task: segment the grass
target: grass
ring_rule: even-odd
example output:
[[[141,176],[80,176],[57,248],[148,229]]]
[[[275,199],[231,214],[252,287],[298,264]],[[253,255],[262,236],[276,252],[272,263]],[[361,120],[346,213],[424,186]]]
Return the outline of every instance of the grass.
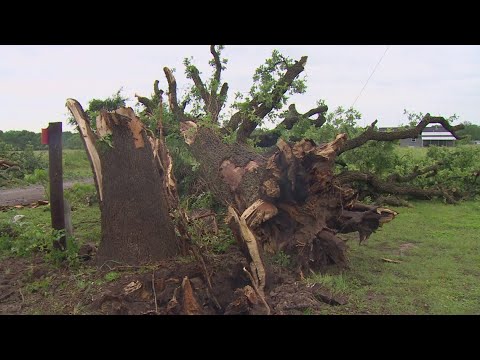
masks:
[[[87,206],[84,197],[79,195],[83,195],[94,192],[94,185],[76,184],[73,188],[65,191],[65,197],[70,200],[71,206],[72,204],[75,210],[71,212],[72,216],[72,222],[74,230],[74,237],[80,245],[87,242],[99,243],[101,237],[100,218],[100,211],[98,205]],[[49,206],[34,208],[11,209],[0,213],[0,223],[7,223],[11,221],[15,215],[24,215],[22,222],[27,223],[25,228],[32,229],[38,228],[35,231],[45,231],[45,229],[50,229],[51,218]]]
[[[411,157],[416,161],[423,160],[426,156],[428,149],[427,147],[403,147],[397,146],[395,150],[400,157],[405,156]]]
[[[89,161],[85,150],[81,150],[63,149],[63,176],[64,180],[72,180],[89,178],[93,178],[93,175]],[[30,174],[26,174],[25,177],[31,177],[28,179],[23,177],[19,178],[13,178],[5,180],[0,179],[0,188],[9,188],[27,186],[33,183],[38,184],[42,183],[41,179],[33,179]],[[37,150],[35,154],[40,154],[41,158],[45,159],[45,165],[40,169],[36,169],[43,172],[46,180],[48,180],[48,151],[42,150],[41,151]]]
[[[92,178],[93,176],[86,152],[85,150],[63,150],[63,161],[64,178],[69,179]]]
[[[100,226],[100,211],[97,205],[90,207],[79,207],[74,211],[72,213],[72,221],[74,229],[74,236],[82,243],[91,241],[92,242],[98,243],[101,235]],[[28,208],[14,209],[0,213],[0,222],[5,221],[9,221],[16,215],[25,215],[24,221],[27,221],[33,225],[43,225],[50,224],[51,220],[49,209],[49,207],[41,207],[34,209]]]
[[[64,149],[62,154],[63,160],[63,173],[64,179],[68,180],[86,178],[93,177],[91,169],[87,155],[85,150]],[[40,154],[48,161],[48,151],[43,150],[39,151],[35,151],[36,154]]]
[[[120,273],[112,271],[112,272],[107,273],[104,278],[107,282],[109,282],[117,280],[121,276]]]
[[[414,202],[415,208],[399,208],[400,215],[392,222],[387,224],[370,238],[366,246],[359,246],[357,239],[349,241],[350,269],[339,275],[316,276],[309,278],[310,282],[319,282],[350,297],[350,301],[347,305],[326,310],[341,314],[363,313],[370,314],[480,314],[480,219],[477,215],[480,211],[480,202],[467,202],[454,206],[436,202]],[[385,263],[382,258],[398,260],[402,263]]]

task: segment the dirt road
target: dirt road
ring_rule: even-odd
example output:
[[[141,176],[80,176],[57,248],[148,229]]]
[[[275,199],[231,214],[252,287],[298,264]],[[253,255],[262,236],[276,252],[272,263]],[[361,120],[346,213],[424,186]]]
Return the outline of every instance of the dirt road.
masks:
[[[32,185],[30,186],[18,188],[0,189],[0,206],[26,205],[37,201],[46,199],[44,189],[41,185]],[[77,180],[72,180],[64,181],[64,189],[70,188],[77,183],[89,183],[93,184],[93,179],[79,179]]]

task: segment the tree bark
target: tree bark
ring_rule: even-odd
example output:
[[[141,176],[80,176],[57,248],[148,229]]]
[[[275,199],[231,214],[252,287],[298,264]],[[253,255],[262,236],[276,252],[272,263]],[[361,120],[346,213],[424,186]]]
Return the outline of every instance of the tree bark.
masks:
[[[92,167],[98,192],[101,212],[102,238],[96,259],[100,263],[112,260],[134,265],[148,263],[176,255],[179,251],[173,223],[169,216],[168,190],[166,186],[168,179],[166,180],[168,164],[162,164],[162,151],[159,151],[158,146],[164,146],[163,142],[154,141],[148,137],[142,123],[136,116],[131,108],[122,108],[112,112],[102,112],[97,119],[97,134],[93,133],[90,127],[89,120],[79,103],[69,98],[67,105],[78,124]],[[152,144],[156,145],[153,149]]]

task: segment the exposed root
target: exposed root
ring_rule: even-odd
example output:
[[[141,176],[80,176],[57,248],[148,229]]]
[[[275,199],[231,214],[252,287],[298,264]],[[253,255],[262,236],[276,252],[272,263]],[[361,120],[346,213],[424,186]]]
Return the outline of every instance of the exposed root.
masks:
[[[247,247],[249,253],[252,261],[251,260],[250,266],[253,274],[253,278],[254,286],[256,286],[261,296],[264,296],[265,282],[265,269],[260,254],[255,236],[251,230],[248,226],[245,218],[252,213],[251,207],[249,208],[239,217],[236,211],[233,207],[229,206],[228,211],[229,215],[238,225],[240,230],[240,234]]]
[[[207,295],[212,301],[217,308],[218,310],[222,310],[222,308],[217,299],[213,293],[213,289],[211,279],[211,277],[207,268],[203,257],[200,251],[196,246],[192,246],[192,252],[194,256],[197,260],[202,266],[202,268],[208,288],[206,289]]]
[[[183,310],[186,315],[197,315],[201,314],[201,308],[194,296],[192,287],[190,281],[186,275],[182,281],[183,299]]]
[[[158,308],[156,292],[155,285],[155,270],[153,270],[152,275],[152,289],[154,297],[155,309],[155,313],[158,313]]]
[[[260,298],[267,310],[267,315],[270,315],[271,311],[269,306],[265,299],[265,295],[261,292],[256,283],[256,282],[250,272],[244,267],[243,270],[249,277],[252,283],[252,285],[256,293]]]

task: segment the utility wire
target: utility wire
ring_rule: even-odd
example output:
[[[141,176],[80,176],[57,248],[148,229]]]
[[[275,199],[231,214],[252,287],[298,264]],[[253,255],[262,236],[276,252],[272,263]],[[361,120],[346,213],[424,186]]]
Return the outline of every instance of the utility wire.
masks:
[[[386,54],[390,47],[390,45],[388,45],[385,51],[380,59],[373,70],[363,87],[360,92],[351,106],[352,109],[354,105],[355,105],[357,101],[366,87],[369,81],[375,72],[378,66],[379,65]]]

